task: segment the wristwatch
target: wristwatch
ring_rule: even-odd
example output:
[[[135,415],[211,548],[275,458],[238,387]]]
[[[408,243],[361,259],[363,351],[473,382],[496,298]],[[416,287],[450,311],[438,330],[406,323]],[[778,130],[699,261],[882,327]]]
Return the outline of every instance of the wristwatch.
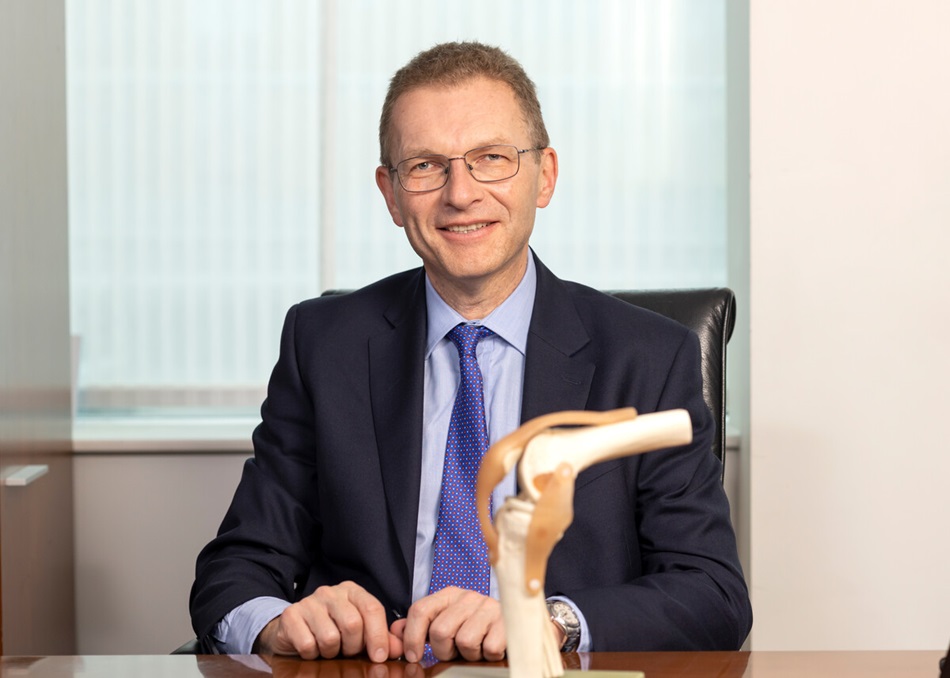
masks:
[[[548,600],[547,607],[552,621],[561,629],[565,636],[565,640],[560,649],[562,653],[575,652],[579,646],[580,640],[580,624],[575,610],[568,604],[560,600]]]

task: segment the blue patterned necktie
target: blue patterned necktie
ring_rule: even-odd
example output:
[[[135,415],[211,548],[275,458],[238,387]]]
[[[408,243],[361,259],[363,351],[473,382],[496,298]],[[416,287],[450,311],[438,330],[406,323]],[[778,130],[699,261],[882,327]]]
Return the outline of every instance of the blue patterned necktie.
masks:
[[[476,509],[475,488],[479,465],[489,445],[486,423],[482,377],[476,358],[476,347],[480,339],[492,335],[492,331],[483,326],[459,324],[446,335],[458,348],[460,363],[460,384],[451,416],[445,454],[437,527],[434,542],[434,557],[429,592],[434,593],[448,586],[456,586],[489,595],[490,573],[486,547],[481,532]]]

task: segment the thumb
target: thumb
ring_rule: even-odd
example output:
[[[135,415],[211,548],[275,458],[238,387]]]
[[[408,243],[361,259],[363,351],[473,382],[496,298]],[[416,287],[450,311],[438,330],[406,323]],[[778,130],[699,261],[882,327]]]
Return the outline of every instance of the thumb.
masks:
[[[394,621],[390,628],[390,634],[400,641],[402,641],[407,621],[407,618],[401,618]]]
[[[390,632],[389,637],[389,658],[392,660],[402,657],[404,653],[404,646],[400,633],[400,637]]]

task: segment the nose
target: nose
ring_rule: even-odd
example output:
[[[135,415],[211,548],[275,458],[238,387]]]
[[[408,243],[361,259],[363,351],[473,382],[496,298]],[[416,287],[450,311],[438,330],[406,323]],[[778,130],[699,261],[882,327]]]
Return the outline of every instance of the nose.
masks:
[[[443,190],[444,199],[450,204],[457,208],[464,208],[478,199],[480,184],[471,174],[471,168],[463,157],[449,158],[449,166],[447,182]],[[451,163],[457,160],[462,161],[462,167],[452,167]]]

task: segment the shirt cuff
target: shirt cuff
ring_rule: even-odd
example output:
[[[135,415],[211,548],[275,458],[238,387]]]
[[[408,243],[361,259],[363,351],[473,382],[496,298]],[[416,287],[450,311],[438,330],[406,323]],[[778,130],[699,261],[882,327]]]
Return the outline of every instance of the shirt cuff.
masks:
[[[580,641],[576,652],[589,652],[593,651],[592,642],[588,626],[585,618],[582,612],[574,602],[569,597],[557,595],[547,598],[547,600],[560,600],[571,606],[577,616],[580,626]]]
[[[274,597],[258,597],[244,603],[225,615],[212,631],[212,635],[222,652],[226,654],[245,655],[251,654],[253,645],[259,634],[270,621],[279,616],[291,603]]]

